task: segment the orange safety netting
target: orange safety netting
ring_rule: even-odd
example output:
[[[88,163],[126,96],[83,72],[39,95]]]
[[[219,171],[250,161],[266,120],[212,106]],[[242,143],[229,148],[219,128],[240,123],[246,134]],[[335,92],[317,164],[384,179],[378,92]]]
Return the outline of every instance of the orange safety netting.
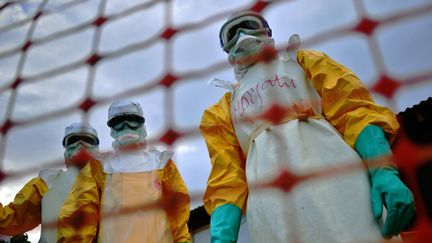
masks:
[[[175,107],[173,95],[173,87],[193,79],[203,79],[220,71],[230,69],[229,63],[225,60],[200,69],[183,72],[174,72],[173,61],[174,37],[187,33],[198,31],[215,22],[224,20],[234,12],[247,9],[262,12],[271,7],[276,8],[287,1],[256,1],[243,7],[211,15],[198,22],[175,25],[172,20],[173,14],[172,1],[162,1],[164,25],[162,30],[144,40],[137,41],[117,49],[101,51],[102,30],[107,24],[130,18],[135,14],[161,4],[161,1],[145,1],[119,11],[106,14],[107,0],[102,0],[98,3],[95,15],[87,20],[77,25],[38,37],[34,34],[36,26],[46,17],[88,2],[84,0],[66,2],[47,9],[48,0],[41,0],[29,16],[4,26],[0,26],[0,35],[28,25],[28,30],[19,45],[0,49],[0,60],[16,57],[17,61],[12,78],[0,84],[0,95],[8,93],[8,97],[5,108],[4,118],[0,120],[0,181],[9,178],[18,178],[26,176],[40,169],[39,165],[14,172],[5,172],[4,165],[8,135],[11,130],[57,119],[67,116],[74,112],[82,113],[82,120],[88,120],[92,109],[100,105],[108,104],[115,100],[149,93],[161,89],[164,95],[163,104],[164,127],[162,133],[149,139],[148,143],[162,143],[171,146],[182,139],[199,136],[198,127],[182,129],[177,126],[173,113]],[[358,18],[355,24],[331,30],[305,39],[302,44],[307,47],[321,44],[338,37],[358,33],[366,37],[368,46],[378,73],[371,91],[385,98],[390,107],[397,107],[393,99],[396,92],[403,87],[425,84],[432,80],[432,71],[430,70],[396,78],[388,72],[375,32],[382,26],[389,26],[432,13],[432,4],[426,4],[390,15],[374,18],[367,12],[364,1],[352,1]],[[82,68],[88,69],[82,98],[79,102],[58,110],[46,112],[27,119],[14,119],[13,115],[19,90],[23,85],[36,83],[54,77],[75,71]],[[101,63],[113,62],[158,44],[163,45],[165,51],[161,55],[163,59],[163,74],[132,88],[127,89],[110,96],[94,96],[95,77]],[[89,31],[90,45],[89,50],[85,57],[72,59],[53,68],[47,68],[38,73],[24,72],[29,54],[36,47],[49,44],[58,40],[83,33]],[[413,144],[405,137],[394,148],[396,161],[407,177],[407,183],[411,185],[416,198],[422,197],[415,180],[415,169],[424,162],[432,159],[431,149]],[[275,179],[265,184],[255,185],[260,188],[265,187],[279,187],[288,192],[295,184],[311,178],[329,176],[358,168],[340,168],[340,170],[320,171],[306,175],[295,175],[288,171],[284,171]],[[419,237],[414,240],[420,243],[419,239],[432,238],[432,225],[426,216],[425,205],[420,203],[417,207],[418,217],[416,228]],[[277,121],[284,112],[289,112],[292,107],[274,107],[259,118]],[[5,1],[0,6],[0,16],[15,5],[28,1]],[[278,50],[270,50],[259,57],[264,61],[282,49]],[[45,161],[44,166],[62,166],[64,161]],[[201,193],[191,195],[191,199],[199,199]],[[143,205],[143,208],[159,207],[162,205]],[[163,203],[163,207],[170,206]]]

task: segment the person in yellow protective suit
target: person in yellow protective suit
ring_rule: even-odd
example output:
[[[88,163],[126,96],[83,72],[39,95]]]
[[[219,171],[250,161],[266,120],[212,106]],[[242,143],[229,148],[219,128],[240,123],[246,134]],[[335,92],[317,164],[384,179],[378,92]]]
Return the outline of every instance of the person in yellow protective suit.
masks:
[[[83,169],[78,178],[76,193],[71,196],[65,204],[69,208],[61,213],[62,230],[59,238],[65,241],[76,239],[86,242],[93,242],[96,238],[98,242],[190,242],[191,239],[187,225],[190,212],[190,200],[186,186],[172,159],[172,153],[167,151],[161,151],[152,147],[145,146],[146,131],[142,109],[138,102],[130,101],[118,101],[110,105],[107,125],[111,128],[111,135],[114,139],[113,143],[114,153],[106,155],[101,159],[102,165],[89,164]],[[78,227],[69,223],[76,215],[83,215],[85,219]],[[98,214],[101,221],[96,220]]]
[[[38,177],[31,179],[18,193],[15,197],[14,201],[6,206],[0,205],[0,234],[9,235],[17,235],[29,231],[42,223],[41,237],[39,243],[57,242],[57,230],[56,223],[65,200],[80,170],[90,160],[84,161],[80,161],[76,156],[84,149],[88,151],[91,155],[97,155],[99,142],[96,130],[87,123],[74,123],[65,128],[65,135],[63,141],[63,145],[65,149],[64,156],[67,170],[44,170],[40,172]]]
[[[255,57],[275,47],[267,21],[260,14],[253,12],[242,12],[229,18],[221,28],[220,40],[223,50],[229,54],[229,62],[233,65],[237,84],[219,80],[212,81],[216,86],[225,87],[229,91],[214,105],[205,110],[199,129],[206,141],[211,160],[212,167],[203,201],[207,211],[211,216],[210,234],[212,242],[236,242],[242,211],[246,213],[250,241],[258,242],[371,242],[396,235],[410,223],[414,213],[413,193],[399,180],[398,172],[392,163],[378,167],[369,166],[367,171],[357,170],[329,178],[301,183],[288,193],[277,189],[249,190],[248,185],[269,180],[275,177],[282,168],[287,168],[294,173],[300,174],[323,169],[330,169],[349,164],[362,166],[372,159],[391,154],[389,142],[393,140],[398,130],[398,124],[394,114],[388,109],[374,103],[366,87],[350,70],[318,51],[299,50],[300,40],[298,34],[291,37],[286,51],[267,62],[261,62]],[[273,123],[260,119],[249,120],[269,110],[274,105],[287,108],[290,112]],[[384,205],[388,209],[384,224],[381,220]]]

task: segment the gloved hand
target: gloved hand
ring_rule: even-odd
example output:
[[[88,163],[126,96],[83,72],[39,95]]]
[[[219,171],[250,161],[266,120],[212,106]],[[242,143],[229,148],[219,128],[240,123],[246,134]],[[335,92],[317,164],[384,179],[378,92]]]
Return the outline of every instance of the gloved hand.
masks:
[[[230,204],[226,204],[216,208],[213,212],[211,216],[210,228],[211,242],[214,243],[233,243],[237,242],[238,235],[242,213],[240,208],[234,205]]]
[[[373,214],[376,220],[380,221],[383,211],[382,206],[384,205],[387,210],[387,215],[381,231],[384,237],[390,237],[397,235],[409,225],[413,219],[415,210],[413,194],[404,183],[400,180],[398,172],[394,165],[390,165],[369,168],[369,172],[371,183],[371,201]],[[365,161],[373,159],[385,155],[392,153],[390,147],[384,135],[382,128],[374,125],[369,125],[362,130],[355,143],[355,149]]]

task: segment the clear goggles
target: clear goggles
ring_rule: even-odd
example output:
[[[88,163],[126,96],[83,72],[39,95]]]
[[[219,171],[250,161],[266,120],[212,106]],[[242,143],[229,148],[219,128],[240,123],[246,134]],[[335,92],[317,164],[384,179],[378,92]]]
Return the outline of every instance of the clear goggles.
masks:
[[[96,139],[95,137],[83,134],[74,134],[64,138],[63,142],[63,146],[66,148],[67,147],[75,147],[79,145],[77,144],[81,144],[84,146],[88,147],[95,146],[99,145],[99,141],[97,137]]]
[[[253,35],[258,34],[265,34],[270,37],[272,34],[267,22],[264,19],[254,15],[244,15],[246,16],[241,16],[230,21],[224,24],[221,29],[219,34],[220,40],[220,44],[223,50],[228,53],[230,49],[237,41],[241,32],[245,34]]]
[[[140,127],[144,125],[145,120],[143,117],[135,115],[121,115],[123,116],[118,116],[114,117],[108,122],[108,126],[116,130],[120,130],[127,126],[133,129],[139,128]]]

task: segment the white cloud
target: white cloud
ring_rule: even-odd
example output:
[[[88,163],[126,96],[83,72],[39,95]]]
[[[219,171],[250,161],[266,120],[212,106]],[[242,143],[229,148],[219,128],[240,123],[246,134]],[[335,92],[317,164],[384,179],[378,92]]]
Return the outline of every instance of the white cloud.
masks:
[[[94,32],[94,28],[87,28],[75,34],[66,36],[53,41],[33,46],[29,49],[27,58],[24,66],[23,73],[24,76],[36,75],[59,67],[65,65],[82,60],[88,57],[90,53]]]
[[[209,85],[207,83],[207,79],[214,78],[219,78],[230,77],[232,75],[232,70],[224,70],[224,71],[215,73],[206,79],[206,78],[191,80],[184,80],[186,81],[173,86],[174,109],[173,109],[175,124],[180,129],[190,129],[194,128],[198,129],[199,124],[204,110],[220,99],[227,90]]]
[[[412,0],[408,1],[402,0],[382,0],[378,1],[372,0],[363,0],[367,12],[374,18],[378,18],[378,19],[386,17],[393,14],[398,13],[404,12],[411,9],[420,8],[423,6],[430,4],[430,0]]]
[[[397,79],[402,79],[420,73],[432,70],[432,64],[431,60],[432,52],[432,45],[430,44],[431,36],[431,31],[427,31],[432,25],[432,14],[427,14],[406,20],[395,22],[382,26],[377,32],[377,38],[383,58],[384,58],[385,66],[390,75],[391,76]]]
[[[0,59],[0,87],[7,87],[13,80],[16,74],[16,70],[15,70],[18,63],[19,56],[20,55],[16,54],[15,55],[11,55],[7,57]]]
[[[151,0],[130,0],[126,1],[122,0],[111,0],[106,2],[107,4],[106,3],[105,13],[110,15],[113,14],[117,14],[121,12],[134,7],[135,6],[142,4],[147,4],[153,1]]]
[[[164,29],[165,25],[164,12],[165,4],[161,2],[147,9],[144,9],[126,17],[107,22],[102,28],[101,41],[99,48],[101,52],[113,51],[132,44],[149,40],[152,37],[161,33]]]
[[[176,153],[186,153],[195,152],[197,150],[196,147],[183,145],[179,145],[179,146],[175,148]]]
[[[15,120],[26,120],[54,111],[58,111],[77,104],[82,100],[85,95],[87,76],[87,69],[79,69],[43,80],[38,80],[37,82],[23,83],[18,87],[16,101],[12,117]]]
[[[34,38],[38,39],[49,35],[58,32],[66,30],[94,19],[97,14],[98,6],[99,5],[98,1],[85,1],[81,3],[65,9],[61,11],[55,9],[62,5],[65,1],[62,3],[58,1],[48,1],[47,7],[45,6],[44,10],[51,10],[51,14],[43,15],[38,19],[34,33]]]
[[[369,45],[367,37],[359,33],[353,33],[341,37],[335,38],[329,41],[318,43],[320,44],[310,48],[323,51],[330,57],[340,63],[350,68],[368,87],[372,87],[375,83],[378,77],[378,71],[375,65]]]
[[[12,6],[5,8],[7,9],[2,10],[0,17],[0,27],[4,27],[17,22],[21,20],[25,19],[28,17],[28,13],[24,12],[24,11],[21,5],[17,4],[13,4]]]
[[[18,27],[4,31],[3,30],[0,36],[0,52],[9,51],[9,50],[21,47],[25,42],[26,41],[26,37],[30,27],[30,23],[28,23]]]
[[[60,165],[63,160],[63,148],[61,144],[64,134],[64,128],[74,122],[82,120],[79,113],[73,113],[66,116],[49,120],[45,122],[14,127],[9,131],[4,142],[6,143],[5,158],[2,165],[3,169],[7,171],[14,170],[25,170],[29,167],[43,169],[46,163],[54,161],[58,161]],[[30,171],[30,174],[37,175],[38,171]]]
[[[201,29],[183,33],[178,33],[173,40],[173,64],[175,72],[185,72],[193,70],[198,70],[205,69],[214,64],[227,60],[225,56],[225,52],[221,51],[218,38],[218,32],[222,22],[220,21],[202,27]]]
[[[172,6],[173,4],[172,18],[175,26],[180,26],[193,23],[199,23],[203,20],[211,16],[218,14],[224,13],[238,9],[244,9],[250,6],[255,1],[249,0],[238,0],[234,1],[228,0],[208,0],[204,1],[198,0],[190,0],[186,1],[182,0],[174,0]]]
[[[357,14],[354,7],[353,1],[327,0],[328,1],[312,0],[306,0],[302,1],[288,1],[275,4],[267,9],[263,13],[273,30],[273,34],[276,44],[287,44],[290,36],[293,34],[299,34],[302,39],[307,39],[317,35],[341,28],[353,25],[358,18]]]
[[[157,43],[148,48],[141,50],[113,59],[102,61],[97,67],[97,72],[95,78],[95,84],[93,93],[95,97],[110,97],[128,90],[131,90],[142,86],[151,84],[151,82],[160,78],[164,75],[164,47],[162,43]]]

